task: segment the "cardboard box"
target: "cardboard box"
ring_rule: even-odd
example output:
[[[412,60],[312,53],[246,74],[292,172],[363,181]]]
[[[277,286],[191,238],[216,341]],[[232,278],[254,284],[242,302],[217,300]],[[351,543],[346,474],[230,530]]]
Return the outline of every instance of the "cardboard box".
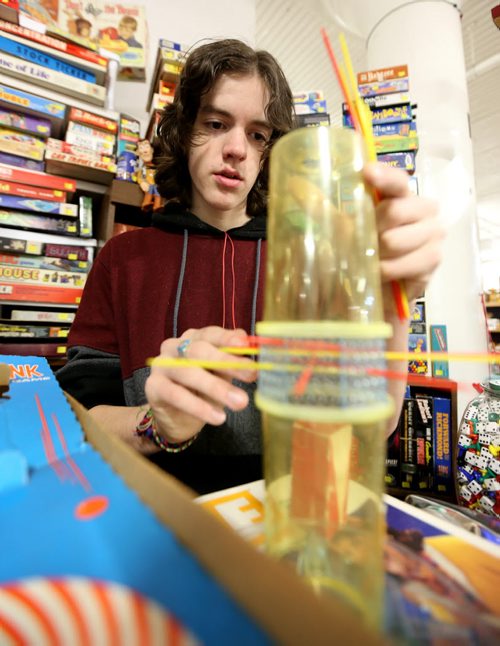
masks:
[[[170,643],[164,631],[167,623],[178,636],[194,638],[203,644],[317,644],[346,643],[381,644],[383,640],[363,629],[357,616],[339,601],[318,598],[291,569],[261,553],[207,511],[193,502],[194,494],[120,440],[99,428],[83,407],[69,397],[74,416],[43,358],[3,357],[14,377],[8,398],[0,398],[0,412],[6,422],[0,426],[0,458],[3,462],[4,491],[0,496],[0,524],[10,529],[0,534],[0,548],[10,557],[0,561],[0,627],[4,616],[23,633],[22,608],[11,601],[6,588],[30,598],[34,607],[41,608],[36,593],[42,589],[44,615],[56,631],[63,623],[75,626],[69,605],[52,608],[44,602],[55,597],[54,586],[76,602],[75,588],[88,599],[96,617],[92,619],[85,603],[77,602],[90,636],[102,635],[101,617],[107,617],[117,629],[116,644],[126,631],[128,640],[137,630],[140,616],[149,629],[149,636],[136,644]],[[24,434],[15,433],[22,414]],[[10,487],[4,485],[10,473]]]
[[[458,520],[457,511],[435,503],[428,509],[421,505],[413,506],[386,494],[384,501],[386,511],[387,533],[385,543],[386,600],[385,625],[388,639],[393,639],[396,644],[419,644],[448,643],[469,644],[498,642],[500,606],[496,589],[500,575],[499,540],[495,533],[493,523],[478,534],[478,526],[471,532],[463,527],[476,525],[470,516]],[[197,501],[221,521],[229,524],[248,541],[257,546],[262,545],[264,538],[264,506],[265,488],[262,480],[201,496]],[[348,644],[358,644],[354,635]],[[412,495],[413,500],[420,497]]]

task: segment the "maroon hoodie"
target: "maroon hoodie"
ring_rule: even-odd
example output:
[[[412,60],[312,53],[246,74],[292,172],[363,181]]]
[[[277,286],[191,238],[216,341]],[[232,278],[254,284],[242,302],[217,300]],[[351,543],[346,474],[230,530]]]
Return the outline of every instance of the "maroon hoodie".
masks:
[[[243,226],[224,233],[205,223],[178,205],[171,204],[161,213],[153,215],[153,226],[115,236],[109,240],[97,256],[87,280],[82,300],[68,338],[68,362],[56,373],[62,387],[87,407],[103,404],[136,406],[145,403],[144,384],[149,371],[146,360],[159,354],[162,341],[171,337],[178,337],[187,329],[216,325],[228,328],[241,327],[251,334],[255,333],[255,322],[262,317],[263,289],[265,266],[265,216],[257,216]],[[253,454],[260,452],[260,430],[255,411],[251,405],[243,415],[229,415],[227,424],[231,429],[235,424],[244,428],[242,437],[224,437],[219,426],[215,442],[196,441],[197,451],[214,453]]]

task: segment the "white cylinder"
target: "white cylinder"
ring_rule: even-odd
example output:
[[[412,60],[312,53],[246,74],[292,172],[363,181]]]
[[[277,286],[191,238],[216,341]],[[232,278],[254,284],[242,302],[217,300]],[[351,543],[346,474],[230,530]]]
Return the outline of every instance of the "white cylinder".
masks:
[[[437,199],[447,231],[443,262],[428,286],[425,296],[428,324],[446,324],[450,353],[487,353],[486,323],[481,300],[482,287],[481,283],[472,144],[470,131],[466,72],[459,10],[449,2],[436,0],[394,4],[394,8],[374,25],[367,39],[368,70],[403,64],[408,64],[411,102],[417,104],[416,120],[419,143],[416,165],[420,194]],[[459,419],[466,404],[475,394],[471,384],[483,380],[488,374],[488,364],[481,362],[452,361],[450,365],[450,378],[466,385],[458,390]]]

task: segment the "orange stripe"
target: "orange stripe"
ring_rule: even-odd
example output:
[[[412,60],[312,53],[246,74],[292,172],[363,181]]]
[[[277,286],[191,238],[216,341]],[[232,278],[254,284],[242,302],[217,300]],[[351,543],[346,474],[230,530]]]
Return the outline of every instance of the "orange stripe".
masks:
[[[42,435],[44,438],[44,443],[46,448],[46,452],[49,463],[56,461],[56,455],[53,442],[43,408],[38,394],[35,395],[35,400],[38,410],[39,415],[42,425]]]
[[[168,615],[165,620],[166,624],[165,625],[167,637],[167,642],[168,646],[181,646],[183,639],[183,634],[184,632],[181,626],[172,615]]]
[[[110,646],[119,646],[120,642],[120,634],[116,615],[113,610],[111,603],[106,591],[106,584],[99,582],[95,582],[94,589],[103,618],[108,636],[108,641],[104,640],[104,643],[109,643]]]
[[[6,636],[17,646],[30,646],[26,640],[17,629],[14,625],[9,622],[5,617],[0,615],[0,642],[3,643],[2,635]]]
[[[331,62],[336,76],[349,111],[355,130],[361,133],[362,131],[360,123],[345,79],[334,53],[330,40],[325,29],[322,28],[320,31]]]
[[[66,468],[57,459],[53,442],[42,405],[38,394],[35,394],[35,400],[42,425],[42,441],[49,466],[51,466],[61,480],[68,476],[67,475]]]
[[[80,482],[86,491],[91,491],[92,488],[88,480],[74,461],[69,452],[67,446],[64,434],[58,421],[57,415],[53,414],[52,419],[57,432],[60,443],[62,447],[65,458],[72,471]]]
[[[68,589],[67,584],[60,580],[51,580],[49,583],[55,593],[59,596],[66,606],[69,614],[75,625],[73,637],[78,639],[82,646],[90,646],[90,634],[85,620],[76,601]]]
[[[146,645],[152,642],[152,636],[150,632],[150,627],[148,619],[146,601],[138,592],[133,592],[132,595],[133,613],[135,617],[135,623],[137,631],[137,643]]]
[[[313,374],[314,366],[316,362],[312,361],[307,364],[302,372],[301,372],[292,389],[292,392],[294,396],[300,397],[304,395]]]
[[[23,591],[17,587],[11,586],[4,587],[4,591],[26,607],[36,618],[45,632],[48,643],[54,646],[63,645],[60,641],[55,628],[49,617],[47,617],[36,601],[30,597],[28,593]]]

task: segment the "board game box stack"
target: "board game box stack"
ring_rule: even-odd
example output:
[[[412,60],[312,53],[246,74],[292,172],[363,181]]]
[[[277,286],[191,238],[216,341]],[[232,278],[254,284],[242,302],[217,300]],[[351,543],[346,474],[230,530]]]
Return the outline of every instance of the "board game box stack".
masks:
[[[90,49],[40,32],[34,22],[30,28],[0,20],[0,72],[6,75],[95,105],[104,107],[106,102],[106,88],[109,59]]]
[[[116,137],[119,114],[105,108],[108,78],[108,58],[89,48],[23,26],[0,20],[0,163],[61,175],[103,184],[110,184],[116,172]],[[15,65],[2,65],[2,60],[9,62],[5,56],[16,57]],[[43,68],[43,74],[37,75],[38,66]]]
[[[72,201],[76,186],[76,180],[0,164],[0,226],[55,233],[64,235],[91,238],[93,230],[92,215],[92,199],[87,196],[78,197],[77,203]]]
[[[73,177],[103,184],[110,184],[117,170],[116,159],[116,153],[118,126],[118,115],[105,116],[96,112],[75,107],[69,105],[67,122],[65,129],[64,140],[52,138],[48,139],[45,157],[47,171],[56,174],[66,173]]]
[[[38,30],[42,28],[45,34],[65,40],[103,54],[107,52],[118,56],[120,62],[119,79],[144,81],[147,58],[147,24],[144,4],[139,2],[123,2],[117,3],[106,0],[53,0],[49,3],[42,0],[20,0],[19,23]]]
[[[427,375],[429,367],[427,358],[423,356],[428,350],[428,342],[425,301],[417,301],[412,310],[409,323],[409,352],[415,355],[408,363],[408,371],[412,374]]]
[[[66,104],[50,95],[39,94],[32,91],[30,86],[21,87],[20,83],[14,79],[9,79],[0,74],[0,108],[2,115],[0,120],[2,126],[17,130],[21,133],[30,134],[44,141],[49,137],[62,137],[66,116]],[[44,170],[36,165],[23,160],[27,158],[17,153],[4,153],[2,163],[8,163],[13,166],[19,166],[36,170]]]
[[[60,136],[63,130],[66,110],[64,103],[20,89],[13,84],[4,82],[4,78],[0,75],[0,163],[37,171],[43,171],[47,139],[52,136]]]
[[[96,247],[94,214],[102,199],[102,190],[89,184],[110,185],[115,175],[120,114],[108,108],[113,79],[110,54],[101,49],[92,34],[85,34],[85,17],[77,13],[82,9],[79,2],[41,2],[21,0],[17,15],[0,12],[0,345],[4,354],[12,343],[16,354],[37,354],[64,360],[65,352],[64,340],[79,303]],[[111,8],[100,2],[100,11],[111,13]]]
[[[17,163],[26,167],[42,171],[44,167],[43,162],[47,137],[50,136],[51,126],[50,121],[42,118],[31,117],[11,110],[7,110],[0,107],[0,163]]]
[[[166,105],[172,102],[178,82],[187,54],[188,46],[184,44],[178,43],[161,37],[158,44],[157,54],[149,90],[146,109],[149,113],[149,120],[145,135],[152,143],[156,134],[156,130],[161,112]]]
[[[430,388],[426,385],[410,381],[404,401],[403,410],[396,430],[389,440],[386,461],[386,473],[385,480],[388,487],[399,489],[406,493],[419,492],[433,496],[442,496],[454,502],[454,481],[452,448],[453,444],[452,435],[453,424],[451,391],[446,388],[448,382],[443,383],[443,388],[435,387]],[[455,382],[449,382],[453,388]]]
[[[327,108],[327,104],[322,91],[317,90],[294,93],[293,100],[296,117],[297,127],[301,127],[325,125],[328,126],[330,123],[330,117]]]
[[[357,78],[359,92],[362,98],[369,107],[371,112],[375,145],[378,160],[391,166],[405,169],[410,175],[414,174],[416,167],[415,163],[416,153],[418,149],[418,138],[415,117],[416,106],[411,101],[409,91],[409,81],[408,68],[405,64],[397,66],[358,73]],[[346,103],[342,105],[343,117],[343,126],[353,127]]]
[[[11,350],[14,343],[16,353],[55,356],[60,360],[64,358],[66,349],[64,344],[76,307],[79,303],[94,254],[96,240],[92,239],[92,199],[87,196],[79,196],[75,204],[76,180],[0,164],[0,347],[2,354]]]
[[[410,189],[418,195],[418,180],[415,175],[416,167],[416,155],[419,144],[415,116],[416,105],[411,102],[409,76],[407,64],[363,72],[357,74],[357,82],[360,96],[370,108],[377,160],[385,164],[406,170],[410,176]],[[425,306],[422,302],[417,307],[416,313],[424,313],[424,318],[415,317],[415,310],[410,320],[409,352],[415,354],[415,359],[409,360],[408,369],[411,374],[426,375],[429,369],[428,361],[418,355],[427,352],[428,348],[425,315]],[[343,125],[349,127],[353,126],[346,103],[342,105],[343,115]]]
[[[117,152],[116,150],[117,163],[116,178],[121,180],[133,182],[137,180],[136,173],[138,161],[137,152],[137,147],[140,137],[140,131],[141,125],[138,119],[129,115],[124,114],[120,114],[118,126],[117,141]]]

